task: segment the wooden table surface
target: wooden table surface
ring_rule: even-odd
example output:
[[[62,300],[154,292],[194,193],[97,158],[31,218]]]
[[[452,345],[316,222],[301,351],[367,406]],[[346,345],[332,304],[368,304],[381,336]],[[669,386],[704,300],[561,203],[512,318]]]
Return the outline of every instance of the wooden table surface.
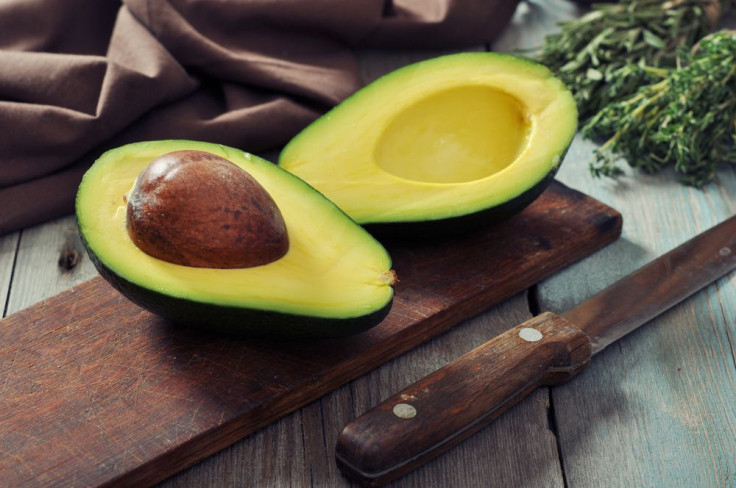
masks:
[[[435,461],[391,485],[405,487],[655,487],[736,487],[736,274],[732,273],[596,356],[590,368],[565,385],[539,390],[496,422]],[[346,423],[381,400],[511,326],[530,318],[537,309],[561,312],[681,242],[736,213],[736,169],[721,169],[717,182],[699,190],[680,185],[670,172],[648,177],[628,170],[621,180],[596,180],[586,170],[595,145],[578,137],[570,149],[557,179],[621,211],[625,222],[621,239],[607,248],[432,341],[392,361],[162,483],[166,488],[215,486],[294,487],[353,486],[337,470],[333,457],[336,437]],[[73,216],[0,237],[0,301],[5,316],[93,277],[96,273],[79,240]],[[545,33],[556,30],[555,21],[571,18],[579,13],[571,3],[561,0],[538,0],[522,3],[512,25],[493,46],[477,46],[477,50],[511,51],[538,46]],[[437,52],[372,52],[359,53],[366,81],[409,62],[441,54]]]

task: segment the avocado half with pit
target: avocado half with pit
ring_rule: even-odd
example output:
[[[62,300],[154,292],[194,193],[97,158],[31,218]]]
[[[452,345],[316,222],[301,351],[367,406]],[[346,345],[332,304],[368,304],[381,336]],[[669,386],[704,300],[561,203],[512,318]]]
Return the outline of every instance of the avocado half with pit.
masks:
[[[80,234],[92,260],[103,277],[133,302],[159,315],[175,321],[209,330],[240,334],[290,338],[344,336],[360,332],[378,324],[389,311],[393,298],[391,260],[383,246],[332,203],[304,182],[274,164],[234,148],[193,141],[173,140],[130,144],[107,152],[99,158],[84,176],[77,194],[76,211]],[[129,200],[140,174],[154,161],[184,151],[199,152],[234,163],[258,182],[271,198],[280,212],[288,238],[288,247],[279,250],[265,263],[238,267],[232,263],[226,268],[177,264],[144,252],[131,237]],[[225,208],[220,203],[216,211],[236,213],[247,209]],[[210,189],[203,200],[215,200],[218,191]],[[162,213],[162,220],[176,226],[179,219],[169,218]],[[161,234],[149,232],[155,245]],[[192,236],[204,234],[195,230]],[[191,192],[183,198],[195,197]],[[220,222],[214,214],[215,226]]]
[[[545,67],[523,58],[497,53],[461,53],[419,62],[388,74],[363,88],[307,127],[287,145],[280,156],[279,165],[309,183],[335,203],[357,222],[412,232],[422,227],[432,232],[493,223],[514,215],[536,199],[552,180],[577,130],[577,112],[573,97],[560,81]]]

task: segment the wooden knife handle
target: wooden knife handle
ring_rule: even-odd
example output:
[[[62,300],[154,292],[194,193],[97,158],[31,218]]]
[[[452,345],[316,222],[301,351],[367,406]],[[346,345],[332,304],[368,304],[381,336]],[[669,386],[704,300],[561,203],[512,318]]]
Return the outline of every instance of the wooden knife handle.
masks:
[[[336,449],[337,464],[346,475],[366,485],[379,486],[399,477],[420,466],[461,441],[489,423],[540,386],[562,383],[589,365],[591,354],[591,343],[586,335],[563,318],[548,312],[515,327],[468,353],[395,395],[347,425],[338,438]]]

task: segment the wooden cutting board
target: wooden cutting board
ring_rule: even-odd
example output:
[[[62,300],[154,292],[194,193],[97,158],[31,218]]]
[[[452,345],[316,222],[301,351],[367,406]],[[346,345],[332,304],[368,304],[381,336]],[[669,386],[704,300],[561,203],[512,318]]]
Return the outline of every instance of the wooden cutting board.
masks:
[[[349,338],[285,344],[213,336],[177,328],[127,301],[98,277],[0,321],[0,481],[5,486],[147,486],[170,476],[387,361],[530,286],[615,240],[621,233],[621,215],[600,202],[555,182],[530,208],[501,225],[456,239],[421,242],[386,242],[399,278],[393,309],[383,323],[368,332]]]

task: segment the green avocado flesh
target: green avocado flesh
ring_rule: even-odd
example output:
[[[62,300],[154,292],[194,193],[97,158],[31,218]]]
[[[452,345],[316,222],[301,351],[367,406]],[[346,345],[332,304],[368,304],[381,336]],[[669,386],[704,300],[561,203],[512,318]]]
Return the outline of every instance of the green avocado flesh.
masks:
[[[131,144],[110,151],[101,156],[85,175],[77,193],[76,211],[80,233],[91,257],[103,277],[135,303],[173,321],[197,326],[209,330],[240,334],[285,337],[303,337],[344,336],[362,331],[379,323],[389,311],[393,296],[391,262],[385,248],[333,204],[304,182],[269,162],[234,148],[193,141],[173,140]],[[156,259],[137,248],[126,231],[126,196],[145,167],[160,155],[179,150],[200,150],[220,156],[243,168],[260,183],[271,196],[283,215],[289,238],[289,249],[283,257],[267,264],[248,268],[224,269],[189,267]]]
[[[469,221],[476,216],[487,224],[513,215],[533,201],[552,180],[577,129],[577,112],[572,96],[547,68],[522,58],[496,53],[462,53],[433,59],[402,68],[379,79],[359,91],[306,128],[289,143],[281,154],[279,165],[311,184],[361,224],[396,224],[410,230],[409,223],[430,223],[430,229],[440,229],[436,224],[450,220]]]

